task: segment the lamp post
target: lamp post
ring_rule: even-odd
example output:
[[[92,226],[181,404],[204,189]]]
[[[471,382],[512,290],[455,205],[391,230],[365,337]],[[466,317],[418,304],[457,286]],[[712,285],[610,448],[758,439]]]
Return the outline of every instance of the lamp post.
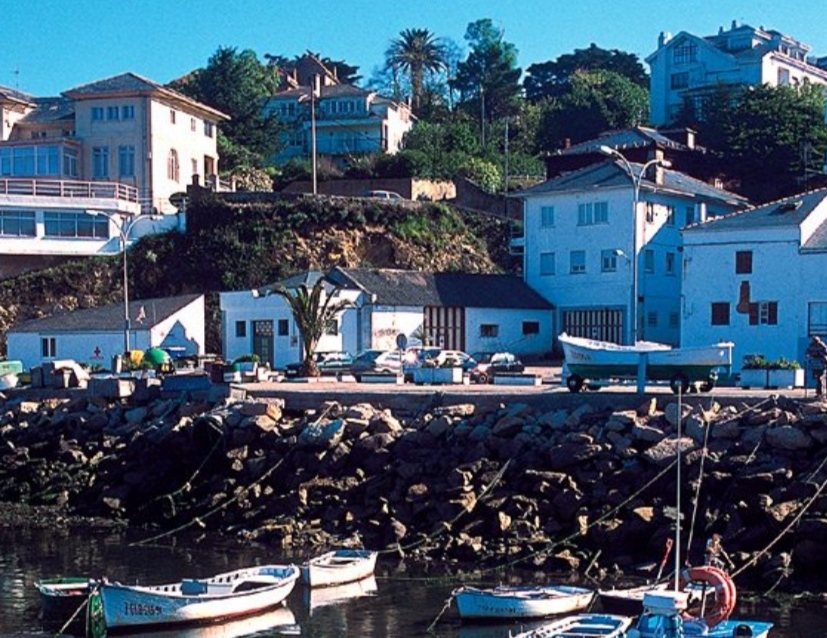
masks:
[[[91,216],[103,215],[113,222],[120,236],[120,245],[123,257],[123,279],[124,315],[124,353],[128,352],[130,348],[130,339],[129,335],[130,327],[128,279],[127,243],[130,230],[139,222],[145,220],[157,221],[162,216],[158,215],[144,215],[135,217],[127,222],[120,221],[117,214],[99,210],[88,210],[87,213]]]
[[[638,337],[639,319],[638,314],[639,308],[638,279],[639,253],[639,230],[638,213],[641,185],[643,179],[649,167],[656,166],[667,168],[671,166],[671,162],[658,158],[650,160],[644,164],[636,175],[632,165],[621,152],[614,148],[603,145],[598,148],[603,155],[615,157],[621,161],[623,168],[633,185],[633,197],[632,218],[633,228],[631,264],[632,291],[630,309],[630,345],[636,344]]]

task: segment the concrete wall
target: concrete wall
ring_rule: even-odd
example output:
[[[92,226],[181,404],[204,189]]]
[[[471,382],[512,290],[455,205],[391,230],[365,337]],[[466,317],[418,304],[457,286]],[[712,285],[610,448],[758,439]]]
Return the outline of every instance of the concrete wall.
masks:
[[[532,358],[539,358],[551,351],[554,336],[553,310],[509,309],[486,309],[468,308],[466,312],[466,351],[470,354],[481,352],[505,351]],[[498,337],[482,337],[480,328],[482,324],[493,324],[498,326]],[[528,335],[523,333],[523,322],[538,322],[540,327],[539,333]]]

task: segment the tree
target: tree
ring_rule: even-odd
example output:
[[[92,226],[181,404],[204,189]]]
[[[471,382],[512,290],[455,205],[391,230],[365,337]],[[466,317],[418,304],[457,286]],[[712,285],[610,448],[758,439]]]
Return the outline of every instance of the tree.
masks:
[[[278,149],[280,125],[275,114],[265,114],[264,108],[266,100],[275,92],[278,86],[277,75],[274,70],[260,63],[255,53],[249,49],[239,52],[236,48],[222,47],[210,58],[206,67],[195,71],[184,79],[172,84],[172,88],[229,115],[231,119],[219,126],[218,145],[224,170],[230,172],[238,168],[264,168]]]
[[[304,283],[291,290],[280,284],[275,285],[271,292],[284,298],[288,304],[301,337],[302,358],[301,375],[307,377],[319,377],[319,371],[314,359],[314,355],[319,342],[331,322],[336,321],[339,312],[354,306],[349,300],[335,299],[341,288],[335,287],[327,289],[329,285],[323,277],[319,277],[311,289]]]
[[[467,58],[458,64],[455,86],[460,92],[462,105],[469,110],[480,114],[481,132],[481,142],[485,145],[485,122],[502,118],[515,112],[521,91],[519,83],[521,69],[516,65],[517,51],[514,45],[505,41],[503,31],[494,27],[491,19],[482,19],[468,25],[465,37],[470,46],[471,50]]]
[[[560,97],[568,92],[571,80],[578,72],[599,70],[617,73],[641,88],[649,89],[649,78],[642,64],[636,55],[618,50],[604,50],[593,43],[586,49],[575,49],[574,53],[561,55],[556,60],[533,64],[527,68],[524,83],[526,99],[534,101],[550,98]]]
[[[547,100],[539,132],[540,148],[557,149],[565,138],[575,143],[594,138],[606,130],[632,127],[644,123],[648,110],[648,91],[635,84],[624,76],[610,71],[578,71],[570,78],[567,92],[558,99]]]
[[[446,67],[446,55],[442,44],[428,29],[405,29],[400,33],[399,37],[393,40],[386,52],[387,66],[397,74],[402,73],[407,74],[410,82],[411,95],[414,112],[418,112],[421,106],[424,87],[425,74],[429,72],[436,72]]]

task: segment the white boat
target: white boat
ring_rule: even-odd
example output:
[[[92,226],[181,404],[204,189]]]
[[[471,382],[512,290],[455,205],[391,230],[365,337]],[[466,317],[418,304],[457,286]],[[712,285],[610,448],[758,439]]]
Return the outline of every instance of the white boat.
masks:
[[[300,575],[298,567],[291,565],[266,565],[246,568],[203,579],[186,579],[175,583],[151,586],[126,585],[118,583],[101,582],[98,591],[103,623],[108,631],[143,630],[179,625],[215,622],[259,613],[282,603],[291,592]],[[89,603],[90,613],[94,614],[99,605]]]
[[[340,585],[364,579],[374,574],[377,557],[377,552],[359,549],[343,549],[331,551],[311,559],[301,566],[302,578],[308,587],[322,587]]]
[[[619,615],[603,614],[578,614],[557,620],[515,635],[512,638],[625,638],[627,630],[633,622],[633,618]]]
[[[271,610],[258,614],[224,622],[213,623],[205,626],[181,627],[146,632],[142,631],[135,635],[141,638],[238,638],[260,633],[267,636],[284,635],[300,635],[301,630],[292,611],[287,607],[282,605]]]
[[[649,592],[667,589],[667,583],[663,582],[649,585],[641,585],[625,588],[599,589],[598,594],[601,610],[607,613],[628,616],[639,616],[643,611],[643,599],[645,594]]]
[[[539,618],[582,611],[590,605],[595,595],[594,590],[580,587],[561,585],[551,586],[526,586],[522,587],[504,586],[486,589],[464,586],[453,591],[452,596],[456,601],[460,617],[464,619],[527,618]]]
[[[557,336],[563,348],[567,372],[566,385],[573,392],[578,392],[587,381],[617,378],[636,379],[641,361],[645,354],[646,379],[652,381],[668,381],[674,392],[687,392],[691,382],[702,382],[702,389],[711,389],[715,382],[717,370],[731,368],[733,343],[725,342],[704,346],[674,348],[667,345],[651,342],[639,342],[635,345],[625,345],[571,336],[563,333]]]

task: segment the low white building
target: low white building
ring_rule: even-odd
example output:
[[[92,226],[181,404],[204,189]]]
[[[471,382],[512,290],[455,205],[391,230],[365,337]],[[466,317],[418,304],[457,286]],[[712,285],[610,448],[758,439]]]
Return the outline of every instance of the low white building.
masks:
[[[109,369],[114,356],[124,353],[125,333],[125,312],[124,303],[74,311],[19,323],[7,332],[7,346],[8,360],[21,360],[25,370],[53,360],[72,359],[80,363]],[[153,347],[166,349],[178,356],[200,355],[205,353],[205,314],[204,295],[191,294],[181,296],[131,301],[128,310],[130,319],[129,340],[131,350],[146,350]]]
[[[760,354],[771,360],[782,357],[805,364],[804,353],[812,335],[827,337],[827,286],[823,283],[827,266],[827,189],[821,189],[770,203],[684,229],[684,269],[682,327],[684,345],[704,345],[722,340],[734,342],[734,369],[739,370],[745,356]]]
[[[282,282],[289,290],[303,284],[311,288],[319,277],[325,277],[328,291],[351,302],[353,307],[344,310],[318,345],[317,351],[347,350],[355,354],[367,349],[396,349],[398,336],[402,334],[409,345],[427,344],[443,348],[470,352],[507,350],[523,356],[541,356],[550,352],[552,340],[551,305],[534,292],[518,277],[512,275],[449,273],[426,273],[388,269],[355,269],[335,268],[326,274],[306,273]],[[300,359],[300,337],[288,305],[283,298],[263,290],[220,293],[224,357],[229,360],[254,352],[277,369]]]
[[[707,217],[721,215],[746,205],[745,198],[709,185],[679,172],[650,165],[640,184],[637,206],[633,179],[620,161],[606,160],[542,183],[515,194],[524,200],[524,240],[523,275],[526,283],[554,306],[556,332],[626,344],[632,339],[633,303],[637,303],[637,338],[676,345],[680,343],[681,274],[683,266],[681,227]],[[637,183],[644,165],[633,163],[628,165]],[[634,277],[633,259],[637,264],[637,299],[633,301]]]

